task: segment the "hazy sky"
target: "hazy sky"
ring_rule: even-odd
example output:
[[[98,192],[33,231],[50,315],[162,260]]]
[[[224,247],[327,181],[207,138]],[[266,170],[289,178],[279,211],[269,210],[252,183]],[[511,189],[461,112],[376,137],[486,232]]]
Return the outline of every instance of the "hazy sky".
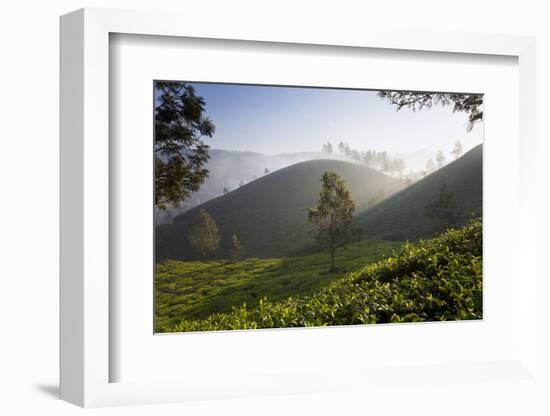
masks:
[[[320,151],[322,142],[331,141],[334,145],[342,141],[359,150],[373,149],[393,153],[407,153],[422,149],[433,151],[440,149],[448,154],[457,139],[462,142],[465,151],[483,141],[483,123],[478,123],[471,132],[466,132],[467,118],[466,113],[453,113],[451,107],[436,106],[416,112],[406,109],[397,112],[395,106],[377,97],[374,91],[279,87],[193,83],[197,94],[205,98],[207,113],[216,126],[216,135],[207,141],[214,149],[243,150],[272,154],[306,151]]]

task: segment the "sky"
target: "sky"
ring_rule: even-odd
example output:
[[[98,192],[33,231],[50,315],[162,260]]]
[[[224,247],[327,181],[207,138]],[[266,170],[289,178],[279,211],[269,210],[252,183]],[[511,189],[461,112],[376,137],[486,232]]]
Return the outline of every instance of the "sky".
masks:
[[[452,113],[452,107],[435,106],[429,109],[414,112],[408,109],[397,111],[395,106],[379,98],[376,91],[225,84],[191,83],[198,94],[206,100],[206,112],[216,126],[216,134],[206,142],[213,148],[230,150],[251,151],[267,154],[275,154],[308,151],[320,151],[322,143],[331,141],[336,151],[338,142],[343,141],[359,151],[371,149],[393,153],[411,153],[421,150],[435,152],[440,149],[448,154],[456,141],[460,139],[465,152],[483,141],[483,123],[476,124],[471,132],[467,132],[467,113]]]

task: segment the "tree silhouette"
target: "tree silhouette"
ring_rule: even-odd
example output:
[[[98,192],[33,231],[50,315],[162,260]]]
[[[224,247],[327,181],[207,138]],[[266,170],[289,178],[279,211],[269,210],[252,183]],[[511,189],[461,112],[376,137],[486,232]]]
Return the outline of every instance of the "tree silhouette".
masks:
[[[342,156],[345,156],[346,148],[345,144],[342,142],[341,141],[338,145],[339,152],[340,152]]]
[[[351,158],[357,163],[359,163],[361,159],[361,154],[358,150],[354,149],[352,150],[351,151]]]
[[[352,154],[352,152],[351,148],[347,142],[344,146],[344,153],[347,159],[351,158]]]
[[[320,195],[317,207],[308,209],[308,218],[310,222],[317,224],[318,227],[317,240],[323,243],[327,243],[330,251],[331,264],[330,269],[331,272],[335,271],[335,266],[334,261],[336,249],[341,245],[351,240],[353,236],[352,220],[355,207],[355,203],[351,198],[350,190],[346,187],[344,182],[335,172],[325,171],[322,176],[321,180],[322,184]]]
[[[201,97],[196,95],[193,86],[182,82],[155,82],[155,88],[157,104],[155,108],[154,121],[155,188],[155,206],[160,209],[166,209],[168,205],[178,206],[192,192],[197,191],[208,175],[205,165],[209,158],[209,146],[202,140],[207,137],[211,138],[215,131],[215,127],[211,120],[205,115],[205,100]]]
[[[199,213],[199,220],[192,226],[188,237],[190,245],[204,258],[209,254],[217,250],[219,246],[220,236],[218,228],[214,219],[202,208]]]
[[[436,160],[438,168],[441,168],[444,164],[446,160],[446,159],[442,151],[440,150],[439,150],[436,155]]]
[[[330,158],[330,155],[333,151],[333,147],[331,143],[329,142],[322,144],[322,152],[327,154],[327,157]]]
[[[380,91],[377,95],[381,98],[388,100],[391,104],[396,105],[397,109],[408,108],[413,111],[420,110],[424,108],[430,108],[434,105],[453,106],[453,112],[464,112],[468,114],[468,120],[467,131],[471,131],[475,123],[482,121],[483,117],[483,95],[467,94],[443,93],[409,92],[405,91]]]
[[[431,158],[427,161],[426,166],[426,171],[427,173],[431,173],[435,168],[435,164],[432,158]]]
[[[365,166],[369,167],[371,166],[372,158],[373,155],[371,150],[369,150],[365,152],[362,152],[362,156],[363,162],[365,165]]]
[[[461,157],[461,156],[463,152],[463,148],[461,142],[457,140],[454,145],[454,147],[452,151],[450,152],[453,156],[455,160],[456,160]]]
[[[391,165],[390,160],[386,151],[382,152],[377,153],[377,161],[380,167],[380,170],[383,172],[389,173],[391,169]]]
[[[397,172],[399,176],[401,176],[403,171],[406,169],[406,165],[403,159],[394,159],[393,162],[393,170]]]
[[[364,158],[365,164],[369,167],[376,169],[378,166],[378,153],[374,150],[369,150],[365,153]]]

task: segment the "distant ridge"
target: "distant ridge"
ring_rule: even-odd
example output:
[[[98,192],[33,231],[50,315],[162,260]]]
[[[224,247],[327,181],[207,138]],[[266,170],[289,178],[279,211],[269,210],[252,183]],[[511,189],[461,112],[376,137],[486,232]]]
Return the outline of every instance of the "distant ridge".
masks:
[[[445,183],[449,191],[453,192],[459,219],[457,225],[463,225],[473,216],[481,216],[482,210],[482,145],[480,144],[455,161],[445,166],[419,181],[386,199],[357,217],[356,222],[362,230],[363,238],[391,240],[413,240],[430,237],[441,231],[433,220],[425,215],[425,206],[438,197],[441,184]]]

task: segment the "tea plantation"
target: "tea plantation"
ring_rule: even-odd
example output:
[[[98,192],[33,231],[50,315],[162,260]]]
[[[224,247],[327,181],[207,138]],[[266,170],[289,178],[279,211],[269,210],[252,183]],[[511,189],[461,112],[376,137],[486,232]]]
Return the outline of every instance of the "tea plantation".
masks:
[[[194,261],[167,261],[156,265],[156,321],[158,329],[168,327],[184,319],[193,319],[206,318],[215,312],[230,312],[233,306],[238,306],[245,303],[250,307],[256,306],[260,298],[267,297],[273,301],[281,301],[291,296],[312,294],[329,283],[367,264],[380,260],[402,245],[398,242],[372,241],[359,241],[338,249],[336,259],[337,272],[329,273],[330,259],[326,252],[307,256],[282,258],[249,258],[235,262],[224,260]]]
[[[461,228],[450,230],[440,236],[430,240],[405,244],[390,257],[368,265],[368,259],[354,259],[348,266],[356,269],[333,281],[329,276],[325,281],[317,268],[316,282],[325,282],[324,286],[312,293],[280,299],[284,291],[264,295],[256,305],[249,307],[244,303],[228,312],[214,313],[203,319],[183,319],[178,322],[163,317],[165,313],[169,314],[169,307],[161,301],[158,330],[162,332],[182,332],[195,331],[318,326],[430,321],[482,319],[482,223],[476,220]],[[266,264],[261,267],[283,267],[282,265]],[[316,287],[312,284],[303,291],[310,291]],[[293,272],[305,270],[297,266]],[[213,269],[222,265],[214,263]],[[170,267],[169,263],[158,267]],[[207,306],[203,312],[209,311]]]

